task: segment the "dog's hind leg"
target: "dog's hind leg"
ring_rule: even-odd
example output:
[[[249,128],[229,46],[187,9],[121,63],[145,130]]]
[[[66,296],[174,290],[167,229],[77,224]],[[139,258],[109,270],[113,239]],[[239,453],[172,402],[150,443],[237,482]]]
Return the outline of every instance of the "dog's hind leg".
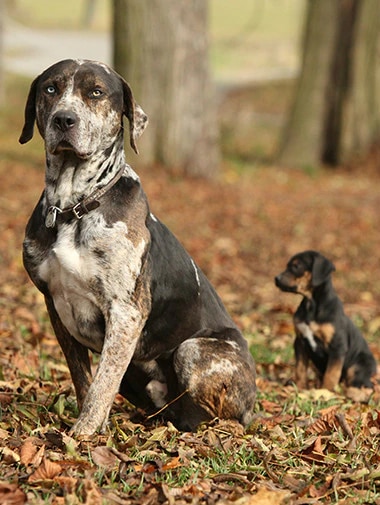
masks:
[[[122,380],[119,391],[127,400],[137,407],[144,409],[150,414],[161,408],[167,403],[168,389],[167,383],[168,381],[166,377],[156,361],[152,360],[147,362],[137,361],[132,361],[129,366]]]
[[[201,422],[208,421],[214,418],[231,419],[236,420],[246,427],[252,420],[256,393],[255,376],[255,365],[245,343],[239,344],[234,340],[219,338],[207,338],[197,337],[184,341],[178,348],[174,356],[173,364],[179,387],[179,392],[183,394],[175,408],[176,424],[182,429],[195,429]]]
[[[373,392],[373,384],[371,380],[371,377],[376,374],[377,366],[372,354],[362,353],[358,358],[356,363],[349,368],[348,369],[345,375],[345,382],[347,387],[346,392],[346,396],[352,400],[358,402],[367,403]]]

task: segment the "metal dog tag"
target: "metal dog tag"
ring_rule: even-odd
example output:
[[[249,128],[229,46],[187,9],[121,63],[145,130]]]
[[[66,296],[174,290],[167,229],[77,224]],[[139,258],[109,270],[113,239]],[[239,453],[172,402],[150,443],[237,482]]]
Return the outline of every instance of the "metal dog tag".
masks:
[[[45,226],[48,228],[54,228],[55,226],[58,212],[62,212],[61,211],[58,207],[52,206],[50,206],[47,213],[45,221]]]

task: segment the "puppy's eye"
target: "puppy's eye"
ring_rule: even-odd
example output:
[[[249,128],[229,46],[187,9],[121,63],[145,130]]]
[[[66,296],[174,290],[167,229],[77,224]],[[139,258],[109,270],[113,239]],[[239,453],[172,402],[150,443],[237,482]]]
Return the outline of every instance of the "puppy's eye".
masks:
[[[56,89],[55,86],[51,85],[50,85],[46,87],[45,90],[47,94],[52,95],[56,93]]]
[[[96,88],[90,92],[89,95],[90,98],[98,98],[102,96],[103,95],[103,91],[97,88]]]
[[[293,263],[291,267],[291,271],[297,276],[303,275],[305,269],[304,268],[302,264],[298,263]]]

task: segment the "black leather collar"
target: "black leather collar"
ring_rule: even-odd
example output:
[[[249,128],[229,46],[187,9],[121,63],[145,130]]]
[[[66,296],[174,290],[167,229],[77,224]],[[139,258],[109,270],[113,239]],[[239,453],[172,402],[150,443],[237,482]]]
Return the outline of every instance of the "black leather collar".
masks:
[[[45,220],[45,226],[48,228],[54,228],[57,222],[58,221],[67,222],[75,218],[75,219],[80,220],[86,214],[100,206],[100,202],[99,199],[114,186],[124,173],[125,168],[123,166],[113,179],[112,179],[103,187],[96,190],[87,197],[86,197],[75,205],[61,209],[56,206],[49,206]]]

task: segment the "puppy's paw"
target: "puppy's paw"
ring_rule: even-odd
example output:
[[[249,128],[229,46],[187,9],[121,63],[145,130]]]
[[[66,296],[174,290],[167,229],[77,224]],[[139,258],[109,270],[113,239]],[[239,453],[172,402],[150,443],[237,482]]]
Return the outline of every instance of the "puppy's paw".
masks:
[[[373,389],[362,387],[363,388],[352,387],[348,387],[345,392],[346,396],[350,399],[355,402],[364,403],[368,403],[370,398],[373,393]]]

